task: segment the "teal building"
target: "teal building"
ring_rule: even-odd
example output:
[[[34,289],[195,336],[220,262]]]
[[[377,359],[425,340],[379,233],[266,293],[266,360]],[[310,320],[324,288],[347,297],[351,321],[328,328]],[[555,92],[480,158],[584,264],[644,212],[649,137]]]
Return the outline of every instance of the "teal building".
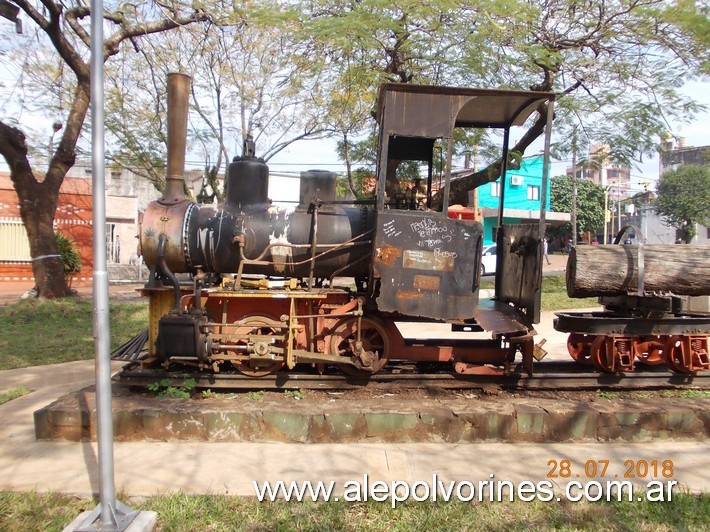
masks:
[[[542,190],[543,157],[537,156],[522,160],[520,168],[515,170],[508,170],[503,181],[499,177],[497,181],[485,184],[477,188],[478,194],[478,205],[483,219],[484,231],[484,245],[495,243],[495,231],[498,224],[498,212],[501,196],[501,186],[504,186],[504,223],[510,224],[533,223],[539,221]],[[546,195],[546,221],[553,225],[569,222],[569,213],[550,213],[550,183],[548,179]]]

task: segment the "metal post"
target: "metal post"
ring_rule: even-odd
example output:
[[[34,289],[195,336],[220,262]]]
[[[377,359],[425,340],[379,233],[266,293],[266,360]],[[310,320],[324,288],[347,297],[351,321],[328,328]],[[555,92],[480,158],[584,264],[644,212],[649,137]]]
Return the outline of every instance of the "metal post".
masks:
[[[539,233],[540,240],[545,238],[546,209],[547,195],[547,190],[549,179],[550,163],[549,165],[552,123],[554,118],[554,100],[549,100],[547,106],[547,120],[545,128],[543,166],[542,185],[540,193],[540,199],[541,203],[540,208]]]
[[[108,300],[108,282],[105,241],[105,197],[103,81],[103,0],[92,0],[91,37],[91,111],[92,133],[92,174],[94,263],[93,284],[95,359],[96,373],[97,432],[99,460],[101,523],[107,525],[112,522],[111,509],[115,502],[114,475],[113,463],[110,367],[110,330]]]
[[[504,130],[503,148],[500,175],[499,201],[498,226],[496,237],[496,243],[497,247],[496,258],[495,287],[495,297],[497,298],[502,285],[503,267],[503,255],[502,251],[503,247],[503,234],[502,230],[504,218],[505,192],[506,183],[507,163],[509,151],[510,126],[507,126]]]
[[[446,158],[444,194],[443,197],[442,212],[445,216],[448,214],[451,173],[453,150],[453,138],[449,138],[447,141],[447,147]]]
[[[606,186],[604,189],[605,198],[604,199],[604,228],[603,243],[605,246],[608,242],[608,223],[610,219],[612,222],[612,234],[613,232],[613,217],[609,216],[609,209],[608,202],[610,186]]]
[[[508,125],[504,131],[503,149],[502,156],[500,176],[499,210],[498,217],[498,223],[499,233],[503,225],[505,194],[505,178],[507,171],[507,164],[509,149],[509,138],[510,128]]]
[[[100,490],[100,503],[77,530],[124,530],[139,513],[128,510],[125,506],[117,507],[115,496],[111,390],[110,338],[108,279],[105,242],[106,228],[104,139],[103,40],[103,0],[91,0],[91,116],[92,138],[93,256],[94,263],[93,280],[93,295],[94,313],[93,330],[95,350],[95,366],[98,455]]]

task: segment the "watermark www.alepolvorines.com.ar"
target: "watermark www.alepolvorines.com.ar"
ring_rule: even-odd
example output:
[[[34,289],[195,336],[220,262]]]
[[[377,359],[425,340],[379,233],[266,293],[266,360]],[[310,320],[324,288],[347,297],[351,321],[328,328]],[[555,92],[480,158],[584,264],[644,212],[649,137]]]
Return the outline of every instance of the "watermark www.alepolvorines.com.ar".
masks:
[[[549,480],[512,482],[507,480],[497,480],[492,473],[488,480],[470,481],[441,480],[435,472],[430,481],[393,481],[371,480],[366,473],[361,479],[345,481],[339,490],[337,481],[265,481],[260,484],[253,480],[253,486],[257,499],[261,502],[280,499],[297,502],[308,500],[317,501],[374,502],[389,502],[394,509],[400,502],[410,501],[422,502],[426,501],[497,502],[521,500],[526,503],[535,500],[546,502],[563,500],[572,502],[627,501],[671,502],[674,488],[679,484],[674,480],[652,480],[642,485],[634,485],[630,480],[587,480],[583,482],[574,480],[561,484]]]

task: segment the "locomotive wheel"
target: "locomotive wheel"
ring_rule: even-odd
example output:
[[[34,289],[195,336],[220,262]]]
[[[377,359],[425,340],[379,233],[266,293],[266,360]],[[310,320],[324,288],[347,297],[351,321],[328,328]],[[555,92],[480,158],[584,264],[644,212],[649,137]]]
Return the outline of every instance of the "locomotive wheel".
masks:
[[[263,361],[259,360],[233,360],[231,361],[236,370],[245,375],[251,377],[263,377],[276,372],[283,367],[284,362],[265,359]],[[231,330],[233,334],[267,336],[279,334],[279,331],[268,325],[269,322],[276,321],[274,318],[267,316],[253,315],[255,316],[247,316],[237,321],[243,321],[242,325]],[[244,340],[239,340],[240,344]]]
[[[567,349],[572,359],[581,364],[586,365],[592,365],[591,354],[591,346],[595,336],[581,333],[572,333],[568,336],[567,343]]]
[[[358,336],[357,332],[358,318],[347,318],[336,326],[331,338],[331,353],[350,358],[357,355],[358,351],[364,354],[357,357],[356,365],[346,364],[337,364],[338,368],[345,374],[360,377],[367,377],[380,371],[388,362],[390,353],[390,344],[386,330],[379,322],[372,319],[362,317],[361,322],[361,331],[360,335],[362,346],[358,350],[357,341]],[[363,362],[365,357],[371,357],[370,365]]]
[[[668,340],[668,336],[642,336],[634,340],[633,345],[633,350],[636,357],[641,363],[652,366],[665,364],[665,346]]]

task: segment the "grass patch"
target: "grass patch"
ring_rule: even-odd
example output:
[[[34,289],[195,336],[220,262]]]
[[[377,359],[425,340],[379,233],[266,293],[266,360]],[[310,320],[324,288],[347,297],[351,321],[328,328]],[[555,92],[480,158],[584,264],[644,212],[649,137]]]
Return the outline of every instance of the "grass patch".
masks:
[[[517,530],[526,529],[545,530],[706,530],[710,521],[710,495],[694,495],[677,493],[672,502],[602,503],[535,502],[493,503],[405,503],[392,510],[387,503],[291,503],[283,501],[260,503],[253,498],[202,495],[192,496],[177,494],[146,499],[138,504],[128,503],[133,509],[152,510],[158,513],[157,529],[175,531],[209,530],[214,531],[248,530],[253,531],[326,530],[362,531],[377,530],[403,531],[408,530]],[[92,510],[96,505],[95,501],[54,494],[16,493],[0,492],[0,530],[26,531],[43,530],[60,530],[84,510]]]
[[[94,357],[93,320],[93,301],[89,298],[70,297],[56,300],[25,300],[0,308],[0,330],[4,331],[0,339],[0,370],[11,369],[88,359]],[[148,309],[147,300],[138,302],[113,302],[109,304],[111,336],[111,350],[118,347],[147,327],[148,323]]]
[[[578,308],[588,308],[600,306],[596,297],[588,298],[569,298],[567,295],[565,275],[556,275],[554,276],[547,276],[543,277],[541,303],[542,311],[551,311]]]
[[[4,392],[0,393],[0,405],[4,404],[18,398],[28,394],[32,391],[30,389],[24,386],[12,388]]]
[[[596,297],[588,298],[570,298],[567,296],[565,275],[558,275],[544,276],[542,282],[541,311],[554,311],[579,308],[590,308],[600,306]],[[480,284],[482,289],[494,290],[495,286],[493,281],[486,281]]]

